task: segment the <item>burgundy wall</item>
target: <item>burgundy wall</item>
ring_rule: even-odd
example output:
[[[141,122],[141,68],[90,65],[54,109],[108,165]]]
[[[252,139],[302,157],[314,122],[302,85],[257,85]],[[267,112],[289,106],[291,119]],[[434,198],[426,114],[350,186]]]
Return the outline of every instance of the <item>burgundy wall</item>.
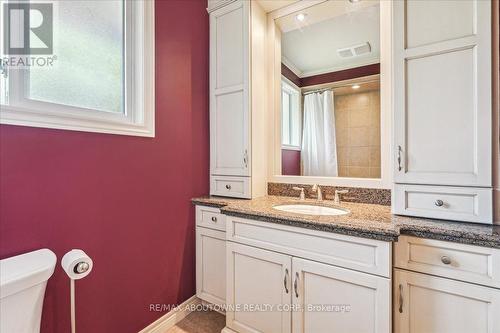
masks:
[[[282,149],[282,175],[300,175],[300,171],[301,152],[296,150],[290,150]]]
[[[195,254],[194,209],[190,203],[191,197],[208,193],[209,136],[208,131],[208,18],[205,1],[156,1],[156,138],[146,138],[11,126],[0,126],[0,257],[3,258],[44,247],[52,249],[60,260],[65,252],[73,248],[82,248],[94,259],[95,265],[91,275],[76,283],[77,331],[94,333],[136,332],[165,313],[149,312],[149,303],[180,303],[195,294]],[[55,273],[48,283],[43,314],[42,333],[66,333],[70,330],[69,281],[58,262]]]

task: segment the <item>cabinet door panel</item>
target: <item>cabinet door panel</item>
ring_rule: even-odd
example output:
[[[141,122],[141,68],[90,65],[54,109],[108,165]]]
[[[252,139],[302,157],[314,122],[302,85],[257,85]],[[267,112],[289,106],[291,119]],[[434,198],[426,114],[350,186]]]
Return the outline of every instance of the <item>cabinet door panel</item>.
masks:
[[[470,186],[491,187],[491,2],[478,0],[438,1],[403,0],[393,2],[394,42],[394,100],[395,126],[394,130],[395,172],[394,178],[396,183]]]
[[[227,175],[240,175],[244,174],[247,168],[245,164],[245,152],[247,144],[247,136],[248,134],[246,129],[248,125],[245,112],[245,103],[242,90],[215,96],[215,108],[212,113],[212,125],[211,129],[213,137],[213,165],[212,174]]]
[[[196,293],[199,298],[211,303],[221,305],[225,304],[226,284],[225,266],[226,264],[226,247],[225,232],[213,230],[201,227],[196,227]]]
[[[500,290],[418,273],[395,270],[394,297],[394,317],[395,333],[494,333],[500,331],[500,320],[498,315],[500,311]]]
[[[243,61],[244,57],[244,29],[242,25],[244,24],[243,11],[241,6],[234,6],[234,10],[227,10],[223,9],[223,14],[215,16],[216,26],[216,68],[216,83],[215,88],[218,89],[230,86],[239,85],[243,84],[244,72],[244,65]]]
[[[290,280],[291,270],[291,257],[289,256],[234,243],[227,242],[227,297],[228,309],[226,313],[226,326],[240,333],[287,333],[291,331],[291,314],[289,310],[291,299],[291,284]],[[249,307],[261,307],[252,309]],[[264,308],[269,306],[273,308]]]
[[[294,333],[352,333],[374,332],[385,333],[390,332],[391,325],[390,294],[390,279],[384,278],[297,258],[293,258],[293,283],[297,285],[297,290],[293,290],[292,300],[294,307],[294,311],[292,315],[292,325]],[[304,311],[296,311],[296,307],[300,307]]]
[[[436,1],[406,1],[407,25],[407,38],[406,42],[408,48],[431,44],[437,42],[474,35],[474,16],[470,13],[474,13],[475,1],[454,0]]]
[[[474,141],[469,140],[475,137],[475,116],[476,112],[474,102],[474,48],[467,49],[414,59],[408,59],[406,64],[407,94],[407,141],[406,146],[407,152],[406,173],[444,173],[452,171],[458,174],[471,175],[475,174],[475,152]]]
[[[249,114],[250,107],[249,96],[249,5],[249,1],[237,1],[210,13],[210,133],[211,155],[211,175],[242,176],[249,176],[248,156],[250,155],[249,136],[250,119]]]

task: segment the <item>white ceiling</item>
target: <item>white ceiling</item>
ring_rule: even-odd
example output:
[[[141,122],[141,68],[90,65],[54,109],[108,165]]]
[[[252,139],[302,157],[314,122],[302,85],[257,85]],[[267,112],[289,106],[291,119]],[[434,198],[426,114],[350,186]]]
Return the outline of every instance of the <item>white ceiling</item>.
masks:
[[[306,9],[299,12],[307,14],[306,20],[299,25],[296,18],[297,12],[275,21],[283,32],[282,37],[282,58],[284,63],[298,75],[302,77],[366,65],[379,62],[380,53],[379,18],[380,9],[378,1],[367,0],[352,4],[348,0],[343,1],[329,1]],[[372,52],[357,57],[341,58],[336,50],[360,44],[370,42]]]
[[[295,2],[300,1],[298,0],[257,0],[257,1],[265,12],[267,13],[287,6]]]

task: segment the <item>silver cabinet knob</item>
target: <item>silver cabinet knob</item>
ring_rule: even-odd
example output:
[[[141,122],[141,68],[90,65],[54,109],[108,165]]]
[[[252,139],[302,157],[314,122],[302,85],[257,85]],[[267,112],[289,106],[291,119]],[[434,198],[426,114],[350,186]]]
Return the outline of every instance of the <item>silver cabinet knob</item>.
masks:
[[[225,187],[227,188],[225,189],[231,190],[231,185],[227,184]]]
[[[441,200],[439,199],[435,201],[435,205],[438,207],[442,207],[444,204],[445,203]]]
[[[441,259],[442,263],[446,265],[452,264],[451,263],[451,258],[447,256],[442,256]]]
[[[217,217],[213,216],[211,219],[213,223],[214,221],[214,223],[217,222]]]

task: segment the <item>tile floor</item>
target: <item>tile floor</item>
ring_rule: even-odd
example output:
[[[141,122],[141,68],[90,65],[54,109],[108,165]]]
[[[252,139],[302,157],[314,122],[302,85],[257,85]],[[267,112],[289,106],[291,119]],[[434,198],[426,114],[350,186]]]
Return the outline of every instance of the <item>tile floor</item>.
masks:
[[[176,325],[165,332],[166,333],[220,333],[225,326],[225,316],[217,312],[213,311],[197,311],[191,313]]]

